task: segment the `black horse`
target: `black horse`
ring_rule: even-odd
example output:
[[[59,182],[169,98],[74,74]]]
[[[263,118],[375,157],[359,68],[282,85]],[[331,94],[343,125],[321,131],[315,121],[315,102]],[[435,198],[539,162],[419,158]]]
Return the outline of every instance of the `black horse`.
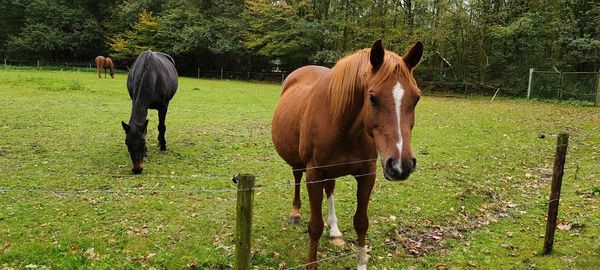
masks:
[[[159,133],[158,138],[160,151],[166,151],[165,130],[166,132],[165,120],[169,102],[176,92],[178,85],[178,76],[175,66],[174,60],[169,55],[159,52],[153,52],[149,50],[140,54],[134,63],[128,74],[127,85],[130,96],[132,100],[132,109],[129,124],[122,122],[122,126],[126,133],[126,138],[125,142],[133,164],[132,172],[137,175],[143,171],[143,163],[146,157],[146,137],[148,120],[147,119],[148,109],[154,109],[158,110],[159,122],[158,129]]]

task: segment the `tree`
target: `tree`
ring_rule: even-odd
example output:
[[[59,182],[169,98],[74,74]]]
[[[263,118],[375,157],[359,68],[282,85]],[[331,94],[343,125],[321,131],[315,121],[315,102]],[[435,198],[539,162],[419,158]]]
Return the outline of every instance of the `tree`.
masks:
[[[144,10],[139,15],[138,21],[133,25],[132,30],[129,30],[124,33],[118,34],[111,39],[111,44],[112,54],[114,58],[123,60],[129,63],[136,59],[141,52],[148,50],[156,50],[156,39],[155,37],[158,31],[159,23],[152,13]]]
[[[69,6],[50,0],[34,0],[25,6],[24,12],[25,16],[23,27],[19,29],[18,33],[9,36],[7,46],[8,53],[12,56],[28,58],[38,58],[58,60],[76,58],[82,59],[92,57],[97,51],[102,50],[103,39],[97,22],[89,16],[85,10],[78,6]]]

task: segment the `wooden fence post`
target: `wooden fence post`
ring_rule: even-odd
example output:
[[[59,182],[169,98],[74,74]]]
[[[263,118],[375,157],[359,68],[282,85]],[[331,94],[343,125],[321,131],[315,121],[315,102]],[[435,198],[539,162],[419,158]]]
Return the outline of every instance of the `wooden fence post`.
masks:
[[[563,175],[568,143],[568,133],[560,133],[557,140],[557,144],[555,158],[551,188],[551,192],[549,197],[548,212],[547,223],[543,250],[543,254],[547,255],[552,252],[555,230],[556,231],[559,202]]]
[[[528,87],[527,92],[527,98],[529,99],[531,95],[532,84],[534,68],[530,68],[529,71]]]
[[[236,221],[235,244],[236,242],[235,251],[235,259],[234,270],[250,270],[251,248],[251,240],[252,224],[253,206],[254,194],[255,176],[248,174],[242,174],[234,177],[234,181],[237,181],[237,198]]]
[[[220,73],[220,78],[222,81],[223,77],[223,69],[221,66]]]
[[[595,106],[600,106],[600,71],[599,69],[598,74],[597,86],[596,93]]]
[[[200,78],[200,67],[197,67],[197,78]]]

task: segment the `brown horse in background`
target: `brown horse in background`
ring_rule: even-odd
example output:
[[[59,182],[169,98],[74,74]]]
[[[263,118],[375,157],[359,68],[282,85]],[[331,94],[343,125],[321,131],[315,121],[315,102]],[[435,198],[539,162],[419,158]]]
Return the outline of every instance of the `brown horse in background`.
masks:
[[[106,79],[106,69],[110,69],[110,75],[114,80],[114,65],[112,60],[110,57],[96,56],[95,61],[97,69],[98,78],[101,78],[101,69],[104,69],[104,75]]]
[[[370,49],[363,49],[338,61],[333,69],[317,66],[306,66],[293,71],[284,82],[280,99],[275,110],[272,125],[272,137],[277,152],[292,167],[295,180],[295,190],[292,210],[289,217],[290,222],[295,223],[300,220],[300,182],[304,171],[306,175],[306,183],[310,205],[308,269],[316,269],[318,243],[324,228],[322,213],[323,190],[328,198],[328,221],[331,244],[343,245],[342,235],[338,227],[334,206],[333,192],[335,185],[335,178],[351,174],[357,180],[357,207],[354,217],[354,226],[358,239],[357,270],[366,269],[368,258],[366,244],[366,235],[369,225],[367,211],[370,196],[375,182],[376,161],[379,154],[385,178],[389,180],[405,180],[415,170],[416,161],[411,148],[411,132],[415,118],[415,108],[420,96],[420,91],[411,72],[419,62],[423,53],[423,44],[419,41],[402,57],[383,48],[380,39]]]

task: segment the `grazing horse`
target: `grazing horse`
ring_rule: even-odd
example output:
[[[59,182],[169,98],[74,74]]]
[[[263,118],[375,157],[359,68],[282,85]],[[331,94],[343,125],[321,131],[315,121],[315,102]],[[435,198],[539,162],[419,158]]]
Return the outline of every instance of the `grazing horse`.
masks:
[[[419,62],[423,53],[423,44],[419,41],[402,57],[383,48],[379,39],[370,49],[363,49],[338,61],[333,69],[317,66],[305,66],[294,71],[284,81],[280,99],[276,107],[272,123],[272,138],[278,154],[292,167],[295,180],[295,191],[289,221],[294,224],[300,220],[300,182],[304,171],[310,206],[308,269],[317,269],[317,246],[324,228],[322,213],[323,189],[328,197],[328,221],[331,244],[342,246],[343,242],[334,208],[334,196],[335,178],[350,174],[357,180],[357,208],[353,220],[358,239],[357,269],[366,269],[368,258],[366,246],[366,235],[369,224],[367,214],[369,198],[375,182],[376,161],[379,154],[385,178],[389,180],[406,180],[415,169],[417,161],[411,150],[411,132],[415,117],[415,108],[421,94],[411,71]]]
[[[158,128],[159,133],[158,138],[160,151],[166,151],[165,130],[166,132],[165,119],[168,108],[169,102],[176,92],[178,85],[178,75],[175,66],[175,62],[169,55],[159,52],[153,52],[148,50],[139,55],[129,72],[127,82],[127,86],[132,102],[132,109],[129,124],[122,122],[122,126],[126,133],[126,138],[125,142],[133,164],[132,172],[137,175],[143,171],[143,163],[146,157],[146,136],[148,120],[147,119],[148,109],[154,109],[158,110],[159,123]]]
[[[110,75],[114,80],[114,65],[112,60],[110,57],[96,56],[95,61],[97,69],[98,78],[101,78],[101,70],[104,69],[104,75],[106,79],[106,69],[110,69]]]

